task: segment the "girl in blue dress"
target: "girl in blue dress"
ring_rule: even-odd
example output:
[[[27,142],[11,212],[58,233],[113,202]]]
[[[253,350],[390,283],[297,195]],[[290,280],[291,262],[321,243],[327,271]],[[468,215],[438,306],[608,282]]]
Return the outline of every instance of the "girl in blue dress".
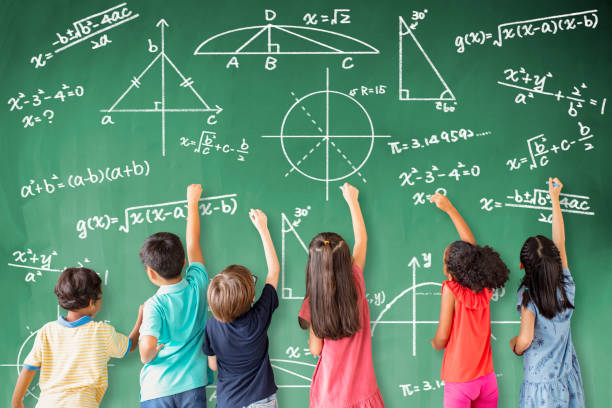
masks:
[[[527,238],[520,252],[521,269],[526,271],[517,295],[517,309],[521,314],[521,324],[520,333],[509,342],[515,354],[523,356],[524,376],[520,392],[519,407],[556,408],[575,408],[584,407],[584,394],[579,364],[571,337],[570,322],[574,308],[575,285],[569,270],[566,256],[564,227],[559,198],[562,185],[558,178],[549,180],[549,192],[553,208],[552,229],[553,241],[542,235]]]

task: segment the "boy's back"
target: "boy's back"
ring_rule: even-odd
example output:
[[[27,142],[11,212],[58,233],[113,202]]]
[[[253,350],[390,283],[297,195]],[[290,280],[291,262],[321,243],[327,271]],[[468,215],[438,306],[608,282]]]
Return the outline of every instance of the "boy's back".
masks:
[[[208,320],[205,331],[204,352],[209,355],[216,355],[219,373],[217,380],[217,400],[218,407],[241,407],[265,398],[275,393],[277,389],[268,353],[268,342],[267,331],[270,325],[272,314],[279,304],[276,291],[272,285],[266,284],[259,299],[250,310],[230,323],[221,322],[213,317]]]
[[[206,291],[208,284],[208,275],[203,265],[197,261],[190,264],[186,271],[185,278],[176,284],[161,286],[155,295],[148,299],[144,306],[143,321],[140,331],[141,336],[148,335],[158,339],[158,343],[163,345],[154,360],[145,365],[141,372],[141,401],[178,394],[207,384],[206,365],[206,358],[201,348],[207,312]]]
[[[61,317],[56,321],[45,324],[38,332],[33,349],[23,363],[28,369],[40,370],[40,380],[41,396],[37,407],[98,407],[108,386],[107,373],[107,363],[110,358],[122,358],[129,350],[130,340],[125,336],[116,332],[111,325],[101,322],[94,322],[88,315],[70,323]]]

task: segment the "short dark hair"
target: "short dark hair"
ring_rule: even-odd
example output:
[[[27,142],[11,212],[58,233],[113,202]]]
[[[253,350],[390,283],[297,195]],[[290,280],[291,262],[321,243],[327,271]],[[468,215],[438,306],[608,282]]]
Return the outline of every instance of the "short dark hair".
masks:
[[[475,292],[479,292],[485,288],[492,289],[503,287],[509,276],[510,271],[497,252],[492,248],[488,246],[483,247],[464,241],[455,241],[448,246],[446,252],[444,261],[447,267],[447,271],[452,275],[453,279],[463,286],[467,287]]]
[[[230,265],[212,279],[207,292],[207,299],[214,317],[221,322],[231,322],[248,311],[255,295],[255,287],[254,280],[248,268],[240,265]]]
[[[91,300],[96,301],[101,297],[102,291],[101,285],[102,281],[96,272],[87,268],[81,268],[72,267],[64,270],[59,277],[56,285],[54,291],[61,307],[67,310],[78,310],[89,306]]]
[[[171,279],[180,275],[185,261],[185,252],[180,239],[177,235],[167,232],[159,232],[148,237],[144,242],[139,253],[142,263],[151,268],[164,279]]]

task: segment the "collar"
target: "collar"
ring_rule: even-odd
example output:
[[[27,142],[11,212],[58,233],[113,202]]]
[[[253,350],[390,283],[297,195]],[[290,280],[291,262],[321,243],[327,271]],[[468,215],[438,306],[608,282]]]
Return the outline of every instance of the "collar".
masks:
[[[92,321],[91,317],[89,316],[84,316],[80,318],[75,321],[67,321],[64,316],[60,316],[57,321],[60,325],[65,327],[74,328],[83,325]]]
[[[182,279],[181,281],[174,284],[168,285],[164,285],[160,286],[156,294],[166,294],[178,292],[182,290],[187,287],[188,283],[185,279]]]

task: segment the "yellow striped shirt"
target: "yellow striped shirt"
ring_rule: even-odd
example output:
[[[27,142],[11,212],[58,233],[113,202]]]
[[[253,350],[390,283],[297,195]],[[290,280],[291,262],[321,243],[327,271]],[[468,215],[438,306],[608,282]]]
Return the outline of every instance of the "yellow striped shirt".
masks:
[[[115,327],[103,322],[93,322],[89,316],[85,316],[76,321],[69,322],[62,317],[56,321],[45,324],[38,332],[32,349],[24,362],[24,366],[29,369],[40,369],[39,387],[42,391],[36,408],[57,407],[98,407],[108,386],[107,365],[110,358],[122,358],[129,350],[131,341],[126,336],[116,332]]]

